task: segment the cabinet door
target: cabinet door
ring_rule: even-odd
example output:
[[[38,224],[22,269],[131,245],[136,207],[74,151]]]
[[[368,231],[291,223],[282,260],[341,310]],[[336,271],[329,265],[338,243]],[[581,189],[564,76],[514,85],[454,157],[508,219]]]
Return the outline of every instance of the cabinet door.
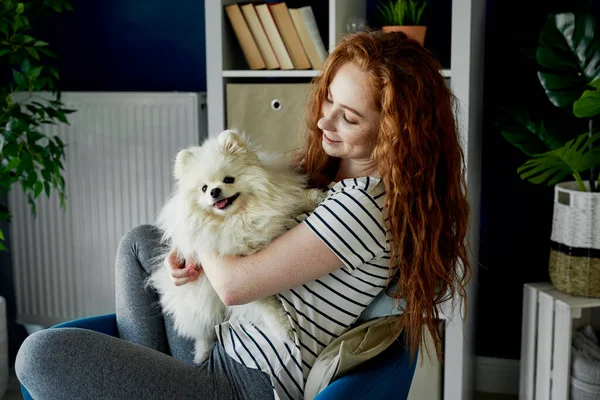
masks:
[[[234,128],[241,132],[244,132],[261,146],[263,150],[282,152],[289,154],[301,144],[306,130],[305,115],[305,109],[310,93],[311,83],[288,83],[284,84],[226,84],[227,122],[227,128]]]

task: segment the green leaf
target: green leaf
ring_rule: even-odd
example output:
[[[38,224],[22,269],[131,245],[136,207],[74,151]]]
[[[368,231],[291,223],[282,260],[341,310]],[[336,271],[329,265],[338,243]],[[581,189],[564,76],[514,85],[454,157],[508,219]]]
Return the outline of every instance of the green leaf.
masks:
[[[591,149],[596,141],[600,139],[600,132],[594,135],[590,138],[587,133],[583,133],[576,138],[568,142],[564,147],[547,152],[536,156],[522,165],[517,170],[522,180],[527,180],[535,184],[541,184],[545,183],[550,186],[563,181],[566,177],[575,173],[580,173],[588,170],[600,164],[600,148]]]
[[[46,43],[48,42],[37,40],[34,44],[35,47],[44,47],[49,45],[49,43]]]
[[[35,90],[39,91],[44,89],[48,82],[48,78],[40,78],[36,80],[34,84],[34,90]],[[43,117],[43,113],[41,116]]]
[[[38,47],[38,51],[44,54],[49,57],[54,58],[58,58],[58,54],[55,52],[44,47],[40,47],[39,49]]]
[[[530,157],[539,154],[561,147],[572,137],[558,127],[553,126],[552,121],[547,122],[542,118],[538,116],[534,116],[530,111],[523,109],[512,110],[506,109],[500,112],[495,122],[496,126],[506,140],[519,149],[526,155]]]
[[[57,69],[53,67],[49,67],[48,70],[48,71],[55,79],[59,80],[59,73]]]
[[[11,51],[7,49],[0,49],[0,57],[4,56],[5,55],[10,53]]]
[[[61,110],[57,110],[56,113],[56,118],[60,121],[66,124],[69,124],[69,122],[65,115]]]
[[[5,240],[5,237],[3,232],[2,231],[1,229],[0,232],[0,240]]]
[[[562,107],[572,110],[573,104],[587,88],[588,83],[600,77],[600,34],[596,27],[596,20],[592,15],[580,13],[561,13],[550,15],[540,33],[536,57],[538,63],[541,68],[538,73],[538,77],[549,99],[555,106]]]
[[[14,17],[13,27],[13,31],[15,32],[19,31],[19,30],[23,25],[23,24],[20,17],[18,15]]]
[[[30,188],[34,188],[34,185],[38,182],[38,178],[37,174],[35,170],[31,170],[29,173],[27,180],[27,184]]]
[[[589,86],[593,87],[597,89],[600,89],[600,78],[595,78],[591,83],[590,81]]]
[[[26,57],[21,64],[21,69],[22,73],[26,75],[29,73],[31,66],[29,61]]]
[[[35,218],[36,215],[36,205],[34,200],[32,196],[30,195],[28,195],[28,203],[29,203],[31,208],[32,214]]]
[[[6,251],[7,249],[2,241],[1,243],[0,241],[0,251]]]
[[[34,166],[31,157],[30,153],[24,151],[22,152],[21,153],[21,160],[20,167],[21,165],[24,169],[29,170],[33,169]]]
[[[46,181],[51,181],[51,177],[50,173],[48,169],[43,169],[41,172],[42,176],[45,182]],[[46,162],[44,163],[45,167],[47,165]]]
[[[573,105],[573,112],[577,117],[582,118],[591,118],[599,114],[600,114],[600,90],[586,90],[581,97]]]
[[[17,90],[24,89],[28,88],[28,84],[27,80],[24,75],[20,72],[13,70],[13,75],[14,79],[17,83]]]
[[[14,158],[10,160],[4,169],[6,171],[10,171],[15,169],[20,164],[20,160],[18,158]]]
[[[16,10],[17,14],[23,14],[25,10],[25,6],[24,3],[20,2],[16,4],[18,5],[17,6]]]
[[[49,183],[48,182],[44,182],[44,189],[47,196],[48,197],[50,197],[51,188]]]
[[[26,47],[26,51],[34,58],[37,60],[40,60],[40,56],[38,52],[35,48],[31,47]]]
[[[43,66],[39,66],[41,67],[38,67],[31,69],[27,76],[29,76],[34,79],[39,77],[40,74],[43,69]]]
[[[25,15],[21,15],[20,18],[20,22],[21,20],[22,27],[26,28],[30,26],[30,24],[29,20]]]
[[[34,190],[34,198],[37,198],[41,193],[43,189],[43,185],[42,182],[38,181],[35,183]]]

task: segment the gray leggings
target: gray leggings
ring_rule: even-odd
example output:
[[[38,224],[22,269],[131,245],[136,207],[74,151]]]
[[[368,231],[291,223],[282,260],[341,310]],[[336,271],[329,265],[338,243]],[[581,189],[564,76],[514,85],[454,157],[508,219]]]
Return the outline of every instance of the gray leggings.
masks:
[[[35,400],[50,399],[121,399],[125,400],[176,399],[270,399],[274,398],[269,376],[261,371],[245,367],[228,356],[221,345],[215,345],[208,360],[199,366],[193,365],[193,342],[177,335],[170,320],[164,320],[159,306],[157,293],[144,287],[144,281],[154,267],[150,262],[160,249],[159,244],[160,232],[152,226],[144,225],[134,229],[123,237],[120,243],[116,259],[116,313],[120,339],[92,331],[75,328],[60,328],[43,330],[30,335],[23,343],[18,352],[15,367],[18,378]]]

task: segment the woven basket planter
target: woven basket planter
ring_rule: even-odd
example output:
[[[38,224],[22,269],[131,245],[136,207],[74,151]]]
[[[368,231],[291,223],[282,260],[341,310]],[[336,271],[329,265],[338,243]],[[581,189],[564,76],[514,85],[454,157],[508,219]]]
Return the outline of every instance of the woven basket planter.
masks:
[[[549,268],[550,278],[554,286],[559,290],[572,295],[591,297],[600,297],[600,193],[582,192],[577,187],[576,182],[566,182],[555,185],[554,202]],[[585,186],[589,191],[589,182]]]

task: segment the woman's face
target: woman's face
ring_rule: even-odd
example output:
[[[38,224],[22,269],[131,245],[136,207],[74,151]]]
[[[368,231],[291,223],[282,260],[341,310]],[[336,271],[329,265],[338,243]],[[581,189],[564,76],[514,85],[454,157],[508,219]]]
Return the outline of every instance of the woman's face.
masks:
[[[329,86],[326,100],[323,104],[322,110],[323,116],[317,123],[318,128],[323,131],[322,145],[326,153],[331,156],[356,162],[371,162],[371,154],[376,142],[377,129],[379,125],[380,113],[376,107],[373,94],[367,80],[367,76],[355,63],[345,63],[337,72]]]

